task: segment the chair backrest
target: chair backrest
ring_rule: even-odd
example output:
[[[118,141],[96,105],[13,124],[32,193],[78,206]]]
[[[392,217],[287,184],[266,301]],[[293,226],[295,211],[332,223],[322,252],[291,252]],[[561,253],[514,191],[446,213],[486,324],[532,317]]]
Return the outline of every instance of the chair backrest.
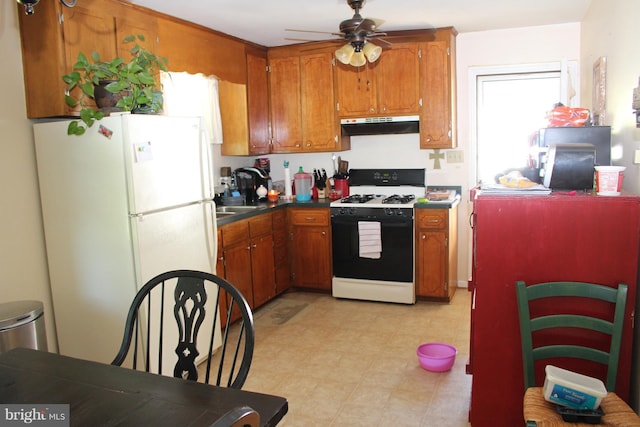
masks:
[[[123,340],[119,351],[111,364],[121,366],[125,363],[135,369],[192,380],[198,380],[198,363],[205,374],[204,383],[241,389],[247,377],[254,350],[254,329],[253,316],[249,305],[240,291],[227,281],[213,274],[189,270],[176,270],[161,274],[148,281],[136,294],[127,315]]]
[[[555,358],[576,358],[599,363],[607,367],[606,384],[607,391],[615,391],[617,373],[627,293],[627,284],[619,284],[617,288],[595,284],[579,282],[552,282],[536,284],[528,286],[522,281],[517,281],[516,286],[517,299],[521,336],[525,388],[536,386],[534,364],[536,360]],[[588,305],[579,303],[571,304],[564,303],[561,312],[554,313],[546,312],[532,319],[530,311],[530,302],[546,298],[562,298],[564,297],[580,297],[596,301],[609,306],[598,311],[598,316],[576,311],[576,307]],[[562,328],[570,328],[575,332],[577,327],[585,332],[594,331],[610,339],[609,346],[586,341],[550,342],[536,344],[535,333],[542,331],[548,332],[552,328],[559,328],[553,334],[563,335]],[[609,316],[601,315],[606,312]]]

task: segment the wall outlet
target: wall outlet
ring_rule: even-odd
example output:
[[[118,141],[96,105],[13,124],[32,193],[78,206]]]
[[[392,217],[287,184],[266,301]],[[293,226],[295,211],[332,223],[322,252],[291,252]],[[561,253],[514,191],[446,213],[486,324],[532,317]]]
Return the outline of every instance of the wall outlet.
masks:
[[[636,149],[634,152],[634,159],[633,163],[636,164],[640,164],[640,149]]]
[[[459,150],[455,150],[453,151],[447,151],[446,154],[446,159],[447,163],[462,163],[464,162],[463,151]]]

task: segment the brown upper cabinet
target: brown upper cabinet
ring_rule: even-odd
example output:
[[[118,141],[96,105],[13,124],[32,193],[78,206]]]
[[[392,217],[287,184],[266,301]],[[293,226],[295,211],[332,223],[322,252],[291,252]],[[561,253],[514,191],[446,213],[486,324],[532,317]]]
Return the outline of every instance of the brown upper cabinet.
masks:
[[[302,130],[300,60],[298,55],[279,57],[272,57],[270,51],[269,64],[269,94],[272,142],[271,151],[277,153],[294,153],[303,151]]]
[[[420,68],[419,43],[395,43],[384,49],[383,53],[379,60],[372,64],[368,63],[362,67],[355,67],[338,63],[336,67],[336,85],[337,103],[336,107],[339,117],[357,117],[416,114],[420,113],[420,99],[419,72]]]
[[[110,60],[118,56],[128,59],[131,46],[122,42],[125,36],[143,34],[145,38],[145,48],[169,59],[168,70],[214,75],[223,80],[247,84],[245,46],[254,46],[236,38],[141,7],[122,0],[84,0],[71,9],[56,1],[39,2],[35,15],[25,15],[21,5],[17,4],[20,28],[27,113],[28,118],[62,117],[76,115],[64,102],[66,86],[61,77],[72,71],[80,51],[90,56],[93,51],[98,52],[102,60]]]
[[[130,47],[121,41],[130,34],[145,34],[147,48],[168,59],[168,70],[213,75],[219,77],[224,139],[222,153],[226,155],[258,155],[272,153],[324,152],[350,150],[350,138],[340,134],[339,118],[351,117],[420,115],[420,149],[456,148],[455,28],[391,32],[385,39],[390,42],[377,62],[357,68],[343,65],[333,58],[337,43],[321,42],[267,48],[120,0],[84,0],[71,9],[56,1],[40,2],[37,14],[29,16],[19,12],[27,111],[28,118],[77,116],[64,102],[66,86],[61,77],[71,71],[80,51],[88,55],[97,50],[102,59],[109,60],[117,55],[127,58]]]
[[[432,41],[420,43],[421,55],[421,66],[422,70],[420,82],[420,90],[423,95],[422,107],[420,115],[420,149],[453,148],[457,147],[456,120],[456,77],[455,54],[455,38],[457,34],[455,28],[449,27],[436,30]]]
[[[37,14],[25,15],[23,10],[19,10],[19,15],[26,94],[27,114],[28,118],[66,116],[74,114],[64,101],[66,86],[61,77],[71,71],[77,60],[78,53],[82,52],[89,56],[94,51],[98,52],[102,58],[108,60],[116,56],[117,51],[116,40],[116,22],[113,15],[96,2],[82,2],[73,8],[66,8],[59,2],[47,1],[37,5]]]
[[[269,92],[272,140],[271,151],[275,153],[341,151],[349,148],[349,138],[340,138],[334,100],[333,53],[322,49],[299,52],[295,46],[269,49]]]
[[[269,139],[269,119],[267,69],[266,48],[263,52],[256,49],[247,49],[246,57],[247,75],[247,84],[235,83],[223,80],[219,82],[219,91],[221,115],[224,142],[221,148],[222,155],[255,155],[266,154],[270,152]]]

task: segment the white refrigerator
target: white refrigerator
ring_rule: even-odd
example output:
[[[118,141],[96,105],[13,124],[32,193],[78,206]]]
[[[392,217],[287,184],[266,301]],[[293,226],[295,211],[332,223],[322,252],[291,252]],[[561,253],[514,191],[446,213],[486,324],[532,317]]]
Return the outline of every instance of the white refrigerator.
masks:
[[[81,136],[67,136],[67,121],[34,124],[34,131],[44,230],[59,352],[64,355],[107,363],[111,362],[118,350],[122,339],[127,312],[137,290],[149,279],[160,273],[175,269],[193,269],[215,273],[216,241],[215,207],[212,200],[211,150],[201,137],[200,118],[124,114],[99,120]],[[177,359],[173,351],[164,351],[169,359]],[[168,359],[162,366],[173,366]],[[201,337],[210,331],[200,330]]]

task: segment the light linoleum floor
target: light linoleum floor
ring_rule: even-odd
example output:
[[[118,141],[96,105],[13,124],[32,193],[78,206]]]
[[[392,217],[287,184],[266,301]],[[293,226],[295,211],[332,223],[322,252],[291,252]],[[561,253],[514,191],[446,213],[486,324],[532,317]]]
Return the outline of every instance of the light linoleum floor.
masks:
[[[289,412],[279,425],[288,427],[299,426],[422,426],[469,427],[468,417],[471,377],[464,372],[469,353],[470,292],[461,287],[450,304],[419,301],[416,305],[408,305],[336,299],[328,295],[302,292],[286,293],[255,312],[256,344],[251,370],[243,389],[282,396],[288,398]],[[419,344],[433,341],[449,343],[457,347],[458,353],[453,370],[443,373],[430,372],[420,368],[415,351]]]

